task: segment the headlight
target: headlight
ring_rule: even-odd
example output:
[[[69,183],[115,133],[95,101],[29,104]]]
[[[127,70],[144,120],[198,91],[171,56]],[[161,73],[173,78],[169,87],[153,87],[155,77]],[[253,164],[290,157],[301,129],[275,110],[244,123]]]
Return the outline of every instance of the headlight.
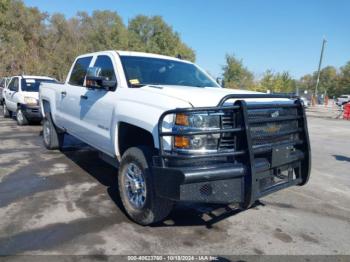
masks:
[[[38,105],[38,100],[32,97],[24,97],[24,103],[28,105]]]
[[[176,115],[175,119],[175,123],[174,130],[185,130],[191,132],[191,131],[206,130],[220,129],[220,113],[213,113],[189,113],[188,114],[182,113]],[[173,141],[174,149],[183,151],[185,150],[189,152],[194,151],[201,152],[217,150],[220,134],[215,134],[196,135],[188,136],[175,136]]]
[[[220,114],[199,113],[193,114],[186,114],[180,113],[182,114],[177,114],[176,117],[175,124],[179,126],[184,126],[195,129],[207,129],[220,128]]]

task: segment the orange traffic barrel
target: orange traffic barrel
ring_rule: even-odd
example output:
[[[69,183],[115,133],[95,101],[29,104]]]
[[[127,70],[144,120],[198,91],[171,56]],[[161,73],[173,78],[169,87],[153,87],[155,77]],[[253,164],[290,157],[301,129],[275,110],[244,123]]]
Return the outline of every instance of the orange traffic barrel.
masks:
[[[350,120],[350,102],[344,105],[343,106],[343,119],[348,120]]]

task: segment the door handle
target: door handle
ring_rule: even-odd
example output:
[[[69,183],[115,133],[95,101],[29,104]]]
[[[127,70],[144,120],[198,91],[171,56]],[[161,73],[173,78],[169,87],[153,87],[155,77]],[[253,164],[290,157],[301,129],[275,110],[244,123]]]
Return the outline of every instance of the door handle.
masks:
[[[61,94],[62,96],[66,96],[67,94],[67,92],[66,91],[62,91]]]
[[[88,96],[84,95],[81,95],[80,98],[86,100],[88,99]]]

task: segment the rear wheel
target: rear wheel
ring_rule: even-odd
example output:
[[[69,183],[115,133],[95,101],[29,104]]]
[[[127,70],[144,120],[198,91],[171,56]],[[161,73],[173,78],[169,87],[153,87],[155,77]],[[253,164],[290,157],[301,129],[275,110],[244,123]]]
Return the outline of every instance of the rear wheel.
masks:
[[[16,114],[16,116],[17,124],[21,126],[26,125],[29,123],[28,119],[27,119],[22,110],[23,109],[18,108]]]
[[[8,109],[5,102],[3,104],[3,117],[6,118],[11,118],[12,116],[12,112],[8,110]]]
[[[119,170],[118,180],[120,197],[126,212],[129,217],[138,224],[145,225],[153,224],[162,220],[169,214],[173,206],[173,202],[171,201],[157,196],[153,184],[153,178],[151,170],[151,164],[152,150],[146,147],[131,147],[123,155]]]
[[[59,149],[63,146],[64,138],[64,133],[60,132],[54,124],[53,122],[50,114],[49,114],[44,118],[43,123],[43,141],[46,148],[50,150]]]

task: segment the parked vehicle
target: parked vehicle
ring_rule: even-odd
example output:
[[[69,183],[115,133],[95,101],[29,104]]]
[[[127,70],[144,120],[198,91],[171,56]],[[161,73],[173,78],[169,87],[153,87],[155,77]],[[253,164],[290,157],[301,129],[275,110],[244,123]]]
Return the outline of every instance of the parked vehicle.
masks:
[[[337,99],[336,104],[339,106],[341,106],[349,102],[350,102],[350,95],[342,95]]]
[[[40,87],[40,104],[43,117],[43,142],[48,149],[57,149],[62,146],[65,133],[69,133],[100,151],[103,159],[119,168],[118,174],[119,194],[126,212],[131,219],[142,225],[147,225],[164,219],[172,209],[174,202],[185,201],[212,203],[239,203],[242,208],[248,208],[259,198],[276,191],[294,185],[304,185],[308,180],[310,172],[310,151],[307,125],[303,106],[300,99],[277,95],[270,95],[247,91],[221,88],[208,74],[193,63],[170,57],[143,53],[119,51],[106,51],[79,56],[74,62],[64,84],[52,83],[43,83]]]
[[[6,77],[2,78],[0,78],[0,105],[2,105],[3,101],[3,90],[7,87],[8,81],[9,83],[10,78]]]
[[[12,117],[13,113],[16,113],[16,117],[18,125],[25,125],[33,121],[41,121],[42,119],[41,113],[39,112],[38,95],[39,87],[41,83],[47,83],[49,82],[54,83],[58,82],[55,79],[47,77],[39,76],[15,76],[11,78],[11,79],[7,87],[3,93],[3,117]]]
[[[309,100],[305,97],[300,97],[300,99],[302,103],[305,108],[309,107],[311,104],[310,100]]]

